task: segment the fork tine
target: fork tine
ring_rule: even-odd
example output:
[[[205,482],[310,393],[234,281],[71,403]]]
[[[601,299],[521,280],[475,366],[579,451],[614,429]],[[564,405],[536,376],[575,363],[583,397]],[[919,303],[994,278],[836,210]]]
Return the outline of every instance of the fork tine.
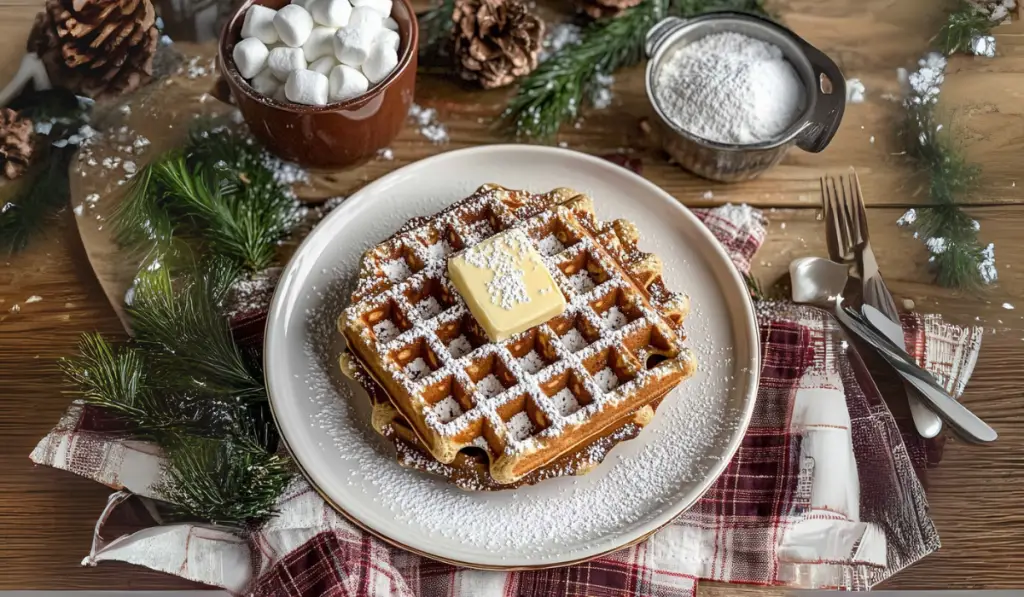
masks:
[[[834,189],[834,182],[830,176],[820,178],[823,191],[823,201],[825,205],[826,231],[827,241],[828,242],[830,255],[833,259],[841,261],[844,260],[845,254],[840,229],[840,218],[836,208],[837,206]]]
[[[857,212],[857,218],[860,226],[862,241],[866,243],[869,239],[869,229],[867,223],[866,206],[864,202],[861,186],[859,181],[859,177],[854,170],[852,176]]]
[[[836,215],[837,227],[839,234],[841,250],[844,261],[848,261],[852,255],[853,241],[849,224],[849,219],[845,211],[845,199],[843,194],[840,189],[842,188],[842,182],[832,178],[833,193],[835,202],[834,209]]]
[[[851,226],[852,238],[854,245],[860,245],[865,241],[862,228],[859,212],[858,199],[853,178],[849,175],[843,176],[845,208],[847,219]]]

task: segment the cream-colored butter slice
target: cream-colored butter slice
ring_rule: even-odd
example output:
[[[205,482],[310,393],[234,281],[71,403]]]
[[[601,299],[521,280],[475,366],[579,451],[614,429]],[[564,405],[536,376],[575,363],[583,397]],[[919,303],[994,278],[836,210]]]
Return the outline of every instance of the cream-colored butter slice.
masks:
[[[565,311],[566,301],[548,269],[524,232],[517,228],[496,235],[449,258],[448,269],[450,279],[492,341],[501,341],[544,322]]]

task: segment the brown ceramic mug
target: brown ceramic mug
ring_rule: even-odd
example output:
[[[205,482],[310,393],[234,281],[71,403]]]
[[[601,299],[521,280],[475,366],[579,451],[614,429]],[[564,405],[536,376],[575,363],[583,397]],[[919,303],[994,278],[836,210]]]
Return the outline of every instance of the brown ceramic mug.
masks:
[[[391,16],[398,24],[401,39],[398,65],[389,76],[359,97],[322,106],[310,106],[280,102],[256,92],[239,73],[232,59],[233,46],[240,40],[245,11],[255,3],[277,9],[289,4],[289,0],[245,0],[222,30],[219,42],[218,65],[222,78],[251,131],[269,150],[283,158],[309,167],[334,168],[349,166],[374,156],[378,150],[389,145],[403,127],[413,101],[417,66],[418,24],[409,0],[394,0]]]

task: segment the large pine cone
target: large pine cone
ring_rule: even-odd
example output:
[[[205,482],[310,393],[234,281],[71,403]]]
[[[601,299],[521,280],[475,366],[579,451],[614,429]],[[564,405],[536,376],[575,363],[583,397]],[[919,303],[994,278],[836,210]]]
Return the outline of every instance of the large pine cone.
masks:
[[[16,111],[3,107],[0,111],[0,166],[5,177],[12,180],[21,176],[31,161],[33,149],[33,136],[34,130],[33,123],[27,118],[21,117]]]
[[[47,0],[44,11],[38,14],[28,44],[28,50],[36,53],[42,58],[52,81],[81,95],[97,98],[131,92],[150,80],[159,35],[155,23],[155,10],[150,0]]]
[[[531,72],[537,67],[544,29],[544,23],[519,0],[456,0],[454,8],[453,56],[456,68],[463,79],[476,82],[486,89],[501,87]]]
[[[590,17],[594,19],[598,19],[611,16],[616,16],[625,10],[639,4],[643,0],[576,0],[578,10],[585,13]]]

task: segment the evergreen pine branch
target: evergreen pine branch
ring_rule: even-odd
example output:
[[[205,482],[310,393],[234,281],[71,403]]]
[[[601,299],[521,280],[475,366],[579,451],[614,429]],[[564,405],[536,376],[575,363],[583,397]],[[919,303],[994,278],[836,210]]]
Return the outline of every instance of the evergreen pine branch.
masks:
[[[947,56],[957,52],[970,53],[972,40],[977,36],[988,35],[996,23],[983,13],[975,6],[965,0],[961,0],[956,9],[948,15],[947,20],[940,30],[935,39],[936,46]]]
[[[160,383],[168,390],[184,394],[204,396],[222,401],[226,404],[261,402],[267,400],[262,373],[258,363],[247,358],[234,342],[228,322],[221,314],[219,304],[230,285],[238,278],[238,270],[224,260],[212,260],[202,265],[194,265],[176,280],[172,278],[172,268],[159,263],[140,271],[136,281],[132,304],[128,309],[138,341],[159,357]]]
[[[263,520],[275,514],[277,501],[292,477],[292,469],[287,458],[271,453],[257,443],[257,439],[250,430],[242,429],[239,434],[224,439],[187,436],[178,437],[166,448],[167,462],[163,480],[158,490],[163,498],[174,505],[183,514],[197,517],[218,524],[242,526]]]
[[[550,57],[521,81],[519,89],[501,116],[501,123],[519,138],[548,139],[555,135],[563,124],[578,118],[585,99],[591,95],[598,77],[638,63],[643,59],[646,36],[650,28],[666,14],[688,17],[712,10],[733,10],[766,15],[762,0],[644,0],[641,4],[626,10],[617,17],[593,22],[584,30],[579,43],[567,46]]]
[[[454,0],[439,0],[436,4],[426,11],[416,16],[419,23],[419,53],[421,59],[429,60],[444,53],[446,44],[450,37],[454,26],[452,21],[454,10]]]
[[[922,62],[922,70],[915,74],[920,78],[911,81],[911,95],[903,102],[906,109],[901,134],[907,155],[928,181],[929,205],[915,210],[912,225],[932,253],[930,261],[936,273],[936,282],[943,286],[964,290],[978,290],[995,277],[990,249],[984,249],[978,241],[978,224],[963,211],[962,206],[970,201],[977,189],[980,173],[978,166],[968,161],[953,126],[943,125],[938,118],[936,104],[944,59],[933,57]]]
[[[167,245],[174,236],[200,240],[213,253],[229,258],[241,269],[250,272],[258,272],[270,266],[277,252],[278,245],[298,219],[298,211],[294,200],[287,188],[276,180],[261,149],[241,134],[223,128],[192,134],[185,150],[168,152],[146,167],[137,175],[127,196],[114,214],[116,237],[124,246],[153,248]]]
[[[12,254],[20,251],[26,247],[31,237],[43,231],[60,209],[68,204],[70,196],[68,171],[74,148],[54,148],[45,154],[45,162],[31,179],[22,183],[21,193],[11,201],[4,203],[0,208],[0,251]]]

